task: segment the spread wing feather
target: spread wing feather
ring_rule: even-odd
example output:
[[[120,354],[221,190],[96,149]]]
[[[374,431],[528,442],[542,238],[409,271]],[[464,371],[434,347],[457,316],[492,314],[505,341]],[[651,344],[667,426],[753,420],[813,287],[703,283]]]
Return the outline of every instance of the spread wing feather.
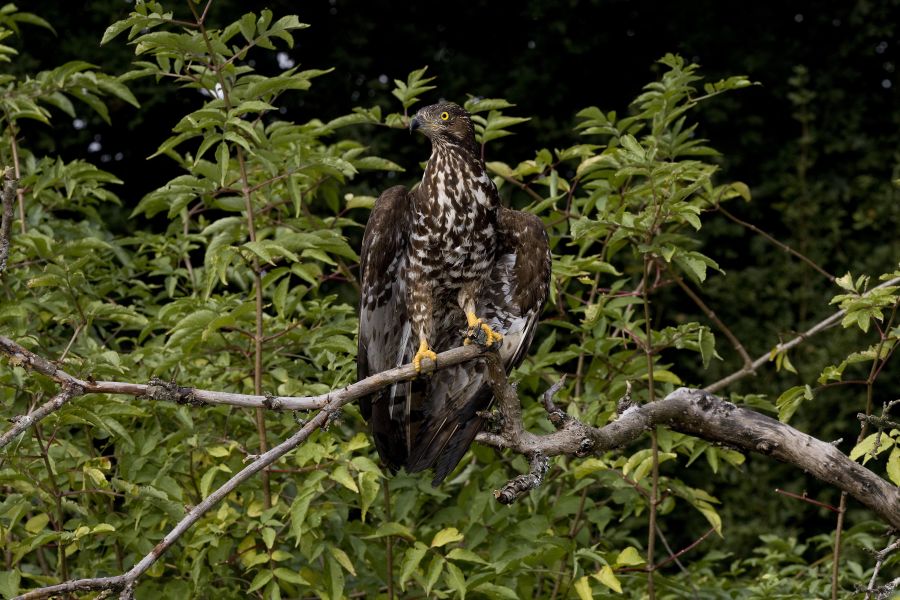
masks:
[[[357,370],[359,379],[410,362],[413,353],[406,299],[406,271],[408,264],[409,208],[409,192],[404,186],[396,186],[384,191],[377,200],[369,219],[364,235],[360,258],[361,292]],[[370,424],[377,450],[389,468],[395,471],[405,464],[414,438],[412,417],[422,401],[422,385],[409,382],[400,382],[360,401],[361,412]]]

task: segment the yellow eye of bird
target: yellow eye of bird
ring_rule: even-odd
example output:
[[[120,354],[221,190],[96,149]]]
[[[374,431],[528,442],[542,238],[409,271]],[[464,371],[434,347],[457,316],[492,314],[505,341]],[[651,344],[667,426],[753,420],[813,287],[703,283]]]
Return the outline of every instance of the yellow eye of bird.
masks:
[[[447,121],[449,118],[449,113],[447,112],[443,112],[439,115],[442,120]]]

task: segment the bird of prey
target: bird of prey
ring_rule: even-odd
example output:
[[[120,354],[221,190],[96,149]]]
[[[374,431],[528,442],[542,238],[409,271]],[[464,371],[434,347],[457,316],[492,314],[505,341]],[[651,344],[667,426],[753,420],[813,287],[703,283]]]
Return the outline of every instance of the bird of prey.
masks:
[[[360,324],[357,362],[359,379],[412,361],[420,372],[423,359],[473,340],[497,349],[507,372],[521,362],[529,346],[548,293],[551,263],[547,234],[539,217],[502,207],[497,189],[487,174],[469,114],[455,103],[439,103],[418,110],[409,126],[431,140],[432,152],[420,184],[411,190],[399,185],[385,190],[377,200],[366,227],[361,252]],[[434,468],[433,485],[437,486],[457,465],[481,428],[482,420],[478,413],[488,408],[493,400],[485,365],[478,361],[435,371],[432,376],[395,384],[361,401],[361,410],[370,425],[377,449],[384,463],[394,472],[403,467],[410,473]]]

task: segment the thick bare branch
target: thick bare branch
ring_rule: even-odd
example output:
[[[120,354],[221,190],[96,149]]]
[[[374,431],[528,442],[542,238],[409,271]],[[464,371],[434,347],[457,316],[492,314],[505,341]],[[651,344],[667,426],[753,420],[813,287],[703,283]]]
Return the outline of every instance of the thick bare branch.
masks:
[[[659,401],[626,409],[617,420],[601,428],[592,427],[570,417],[558,431],[544,435],[534,435],[521,426],[521,409],[513,410],[514,418],[504,412],[504,430],[499,434],[479,435],[478,441],[501,448],[507,448],[527,456],[583,455],[587,452],[602,452],[626,446],[657,426],[661,426],[742,451],[764,454],[793,465],[848,493],[894,527],[900,527],[900,489],[847,457],[834,446],[795,429],[779,421],[725,401],[704,391],[680,388]],[[514,403],[508,392],[498,397],[503,412]],[[518,418],[518,424],[508,423]]]

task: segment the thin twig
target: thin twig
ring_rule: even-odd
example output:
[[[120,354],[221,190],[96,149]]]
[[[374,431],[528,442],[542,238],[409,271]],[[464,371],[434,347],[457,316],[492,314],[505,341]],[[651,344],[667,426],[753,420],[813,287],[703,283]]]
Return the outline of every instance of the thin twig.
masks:
[[[687,284],[682,278],[673,275],[673,279],[691,299],[697,306],[717,327],[727,338],[741,357],[745,368],[752,366],[753,362],[743,345],[733,333],[716,314]]]
[[[0,195],[2,198],[2,217],[0,217],[0,275],[4,272],[6,268],[9,252],[11,233],[11,227],[13,219],[13,207],[15,200],[18,187],[18,179],[13,175],[12,170],[7,169],[3,176],[3,186]]]
[[[805,493],[802,495],[794,493],[778,488],[777,487],[774,491],[779,494],[787,496],[813,505],[821,507],[836,513],[840,511],[838,507],[819,501],[813,499],[806,495]]]
[[[754,225],[738,218],[724,208],[721,204],[717,204],[717,209],[726,217],[736,223],[760,235],[764,238],[784,251],[796,257],[824,276],[830,281],[834,281],[835,277],[826,271],[816,263],[804,255],[790,247]]]
[[[795,347],[814,335],[823,331],[840,322],[845,314],[845,310],[840,310],[824,319],[789,341],[776,345],[773,349],[754,360],[751,365],[742,368],[702,389],[707,392],[714,393],[741,379],[753,374],[763,365],[770,361],[773,355],[785,352]],[[863,298],[875,290],[885,287],[900,284],[900,276],[876,286],[862,295]]]

